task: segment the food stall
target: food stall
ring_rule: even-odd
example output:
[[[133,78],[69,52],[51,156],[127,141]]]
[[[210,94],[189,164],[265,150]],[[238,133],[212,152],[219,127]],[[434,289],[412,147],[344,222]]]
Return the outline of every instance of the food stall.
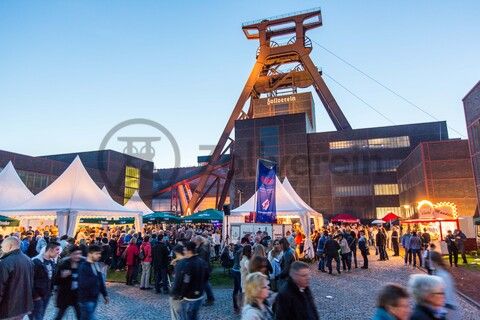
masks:
[[[404,231],[408,230],[423,233],[425,228],[431,237],[431,242],[434,243],[442,254],[448,253],[445,240],[448,231],[453,231],[460,228],[458,219],[456,206],[454,203],[446,202],[442,202],[435,204],[426,200],[421,200],[417,207],[418,215],[418,219],[413,219],[401,220],[400,223]]]

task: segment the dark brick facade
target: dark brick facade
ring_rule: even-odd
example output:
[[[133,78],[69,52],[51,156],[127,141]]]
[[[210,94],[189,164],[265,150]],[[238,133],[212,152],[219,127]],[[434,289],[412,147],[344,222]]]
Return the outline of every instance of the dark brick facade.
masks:
[[[242,194],[242,203],[255,193],[256,162],[259,157],[276,161],[279,165],[279,176],[283,178],[287,176],[298,194],[310,205],[328,218],[338,213],[349,213],[360,218],[373,219],[390,208],[400,208],[398,194],[396,169],[402,160],[422,141],[448,140],[446,122],[437,122],[351,130],[319,133],[309,133],[305,114],[292,114],[258,119],[238,120],[235,125],[235,173],[230,196],[238,207],[238,189]],[[385,192],[381,187],[390,188]],[[276,132],[278,136],[272,137]]]
[[[397,171],[400,194],[399,197],[401,206],[408,217],[416,217],[415,209],[419,201],[424,200],[428,200],[434,203],[443,202],[452,202],[456,204],[459,216],[474,216],[477,203],[474,180],[470,159],[467,140],[450,140],[448,141],[424,142],[417,146],[412,152],[400,165]]]

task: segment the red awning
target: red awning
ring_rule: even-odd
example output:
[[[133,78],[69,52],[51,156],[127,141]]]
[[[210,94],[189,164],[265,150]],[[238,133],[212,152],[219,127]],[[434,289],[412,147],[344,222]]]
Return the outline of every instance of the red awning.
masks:
[[[400,217],[395,214],[391,212],[389,213],[384,217],[381,219],[384,220],[386,222],[395,221],[393,220],[398,220],[399,218]]]
[[[348,214],[336,214],[331,220],[331,222],[350,223],[359,223],[360,221],[359,219]]]

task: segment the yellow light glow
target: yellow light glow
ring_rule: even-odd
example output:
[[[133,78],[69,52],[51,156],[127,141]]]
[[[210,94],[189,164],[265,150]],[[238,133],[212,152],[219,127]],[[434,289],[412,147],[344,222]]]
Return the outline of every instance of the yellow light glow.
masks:
[[[425,206],[429,206],[433,208],[434,207],[433,203],[427,200],[423,200],[418,203],[417,207],[418,211],[421,207]]]

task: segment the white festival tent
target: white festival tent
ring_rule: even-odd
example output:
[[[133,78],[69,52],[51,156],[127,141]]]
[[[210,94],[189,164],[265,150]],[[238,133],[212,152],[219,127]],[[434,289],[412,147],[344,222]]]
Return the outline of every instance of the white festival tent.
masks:
[[[11,161],[10,161],[0,173],[0,209],[6,209],[14,207],[19,205],[34,197],[33,193],[28,189],[18,175]]]
[[[144,203],[139,194],[137,190],[134,193],[124,206],[124,207],[128,209],[137,211],[141,211],[144,215],[153,213],[155,211],[153,211]]]
[[[286,177],[283,185],[277,176],[276,178],[275,193],[276,197],[276,213],[277,217],[294,218],[299,218],[305,237],[305,243],[304,248],[305,256],[312,258],[314,257],[314,252],[313,245],[310,238],[311,222],[311,218],[313,218],[317,229],[323,225],[323,216],[307,205],[295,191]],[[256,212],[256,194],[255,194],[243,204],[235,209],[231,210],[231,222],[243,222],[242,217],[248,215],[252,212]]]
[[[142,224],[142,213],[137,210],[131,210],[124,207],[113,200],[99,188],[89,175],[78,156],[77,156],[64,172],[50,185],[45,189],[32,198],[14,208],[0,209],[7,216],[21,218],[42,219],[57,219],[56,223],[58,227],[60,235],[66,234],[70,236],[73,236],[81,217],[99,217],[103,218],[118,217],[135,217],[135,230],[141,230]]]
[[[103,188],[101,190],[107,195],[108,195],[109,198],[113,200],[113,199],[110,195],[106,187],[107,186],[103,186]]]

